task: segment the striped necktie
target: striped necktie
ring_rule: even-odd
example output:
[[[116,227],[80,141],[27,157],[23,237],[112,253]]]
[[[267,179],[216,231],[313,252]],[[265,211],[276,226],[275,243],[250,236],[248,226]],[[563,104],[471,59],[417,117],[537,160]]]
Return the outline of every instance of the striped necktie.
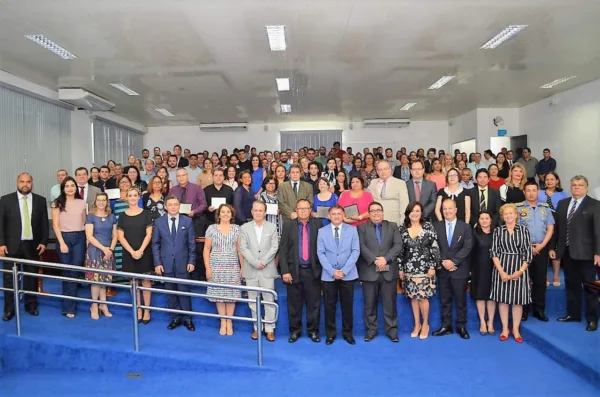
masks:
[[[570,238],[569,234],[570,224],[575,212],[577,204],[577,200],[573,200],[573,203],[571,207],[567,216],[567,221],[566,240],[566,246],[570,246]]]

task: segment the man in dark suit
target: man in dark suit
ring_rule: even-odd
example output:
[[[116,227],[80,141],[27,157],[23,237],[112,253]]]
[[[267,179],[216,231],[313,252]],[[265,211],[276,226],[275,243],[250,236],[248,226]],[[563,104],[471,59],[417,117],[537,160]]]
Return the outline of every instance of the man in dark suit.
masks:
[[[190,279],[190,273],[194,271],[196,260],[196,248],[193,222],[191,218],[179,215],[180,203],[178,196],[170,195],[165,200],[167,215],[156,219],[152,235],[152,251],[154,260],[155,270],[158,275],[164,275],[171,278]],[[191,311],[191,296],[168,294],[168,308],[186,311]],[[173,313],[171,322],[167,328],[171,330],[176,328],[182,324],[190,331],[194,331],[195,327],[190,315]],[[167,282],[165,285],[167,290],[173,291],[190,292],[190,286],[186,284],[172,283]]]
[[[489,187],[489,171],[486,169],[479,169],[476,173],[476,180],[477,184],[474,188],[467,190],[471,197],[471,224],[473,225],[477,224],[478,219],[480,212],[485,210],[492,213],[492,220],[493,224],[498,224],[499,218],[499,210],[502,204],[499,191]]]
[[[435,224],[442,261],[442,266],[437,273],[442,311],[442,327],[432,333],[433,337],[452,334],[452,301],[456,300],[457,312],[456,328],[460,338],[469,339],[469,334],[466,329],[467,311],[466,291],[470,272],[470,257],[472,246],[472,227],[456,218],[457,209],[455,200],[447,199],[442,204],[442,210],[444,217],[444,221]]]
[[[284,221],[280,243],[280,263],[282,278],[287,285],[287,301],[289,324],[289,343],[295,343],[302,334],[302,308],[305,303],[307,308],[306,321],[308,334],[313,342],[320,343],[319,329],[321,294],[321,276],[322,268],[317,255],[317,245],[318,231],[323,224],[319,218],[310,218],[312,205],[308,200],[302,199],[297,201],[295,212],[298,218]]]
[[[430,219],[434,213],[437,197],[437,191],[436,184],[423,178],[425,168],[421,160],[411,163],[411,180],[406,182],[407,189],[410,202],[418,201],[423,205],[424,209],[423,217],[426,219]]]
[[[368,209],[370,218],[368,222],[358,226],[358,232],[360,244],[360,256],[357,263],[360,280],[363,288],[366,332],[365,341],[369,342],[375,338],[378,329],[377,304],[380,295],[382,300],[386,334],[392,342],[398,342],[397,309],[396,303],[397,299],[397,290],[396,285],[399,274],[398,259],[403,249],[402,241],[398,226],[394,223],[384,220],[383,207],[378,202],[372,202]]]
[[[587,195],[588,191],[588,181],[586,177],[578,175],[571,179],[571,198],[564,199],[559,202],[556,212],[556,222],[551,247],[556,247],[556,250],[551,250],[549,254],[551,259],[561,259],[565,275],[567,303],[567,316],[558,318],[558,322],[580,322],[582,305],[582,284],[586,282],[593,282],[600,265],[600,202]],[[598,294],[589,288],[583,287],[586,304],[587,331],[596,331],[598,324]]]
[[[435,148],[430,148],[427,153],[427,158],[424,162],[424,167],[426,175],[427,174],[431,174],[432,170],[433,163],[436,158],[436,152]]]
[[[49,230],[48,215],[45,197],[32,193],[33,185],[33,177],[27,173],[21,173],[17,179],[17,192],[3,196],[0,200],[0,257],[8,257],[38,261],[45,250],[47,245]],[[15,311],[14,295],[12,291],[4,291],[4,310],[3,321],[8,321],[13,318]],[[25,295],[25,308],[28,313],[34,316],[39,315],[37,299],[35,295]],[[26,291],[37,291],[37,278],[24,277],[23,284]],[[13,289],[13,279],[11,273],[3,273],[3,287]],[[37,273],[37,267],[24,264],[23,268],[25,272]],[[12,270],[13,264],[4,262],[4,269]]]
[[[189,166],[189,160],[183,156],[182,155],[182,149],[180,145],[175,145],[173,149],[174,155],[176,156],[177,160],[177,168],[184,168],[188,166]]]

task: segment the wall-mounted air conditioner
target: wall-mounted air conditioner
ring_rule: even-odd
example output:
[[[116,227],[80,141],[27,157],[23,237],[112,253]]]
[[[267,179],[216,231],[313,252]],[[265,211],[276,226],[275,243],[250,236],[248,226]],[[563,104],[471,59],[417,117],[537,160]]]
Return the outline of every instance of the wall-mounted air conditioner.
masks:
[[[93,111],[108,111],[114,108],[115,104],[82,88],[59,88],[58,92],[59,100],[70,104],[78,108]]]
[[[204,123],[200,125],[200,130],[204,132],[244,132],[248,130],[248,123]]]
[[[410,124],[410,119],[403,118],[401,119],[367,119],[363,120],[363,128],[399,128],[408,127]]]

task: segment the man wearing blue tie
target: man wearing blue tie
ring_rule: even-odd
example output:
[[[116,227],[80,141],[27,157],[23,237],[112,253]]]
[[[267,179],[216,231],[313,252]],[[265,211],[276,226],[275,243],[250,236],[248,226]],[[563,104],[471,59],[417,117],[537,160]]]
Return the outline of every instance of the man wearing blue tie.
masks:
[[[353,336],[353,305],[355,281],[358,277],[356,263],[360,254],[360,244],[357,229],[343,222],[345,216],[343,208],[338,205],[334,205],[329,210],[329,217],[331,224],[323,227],[318,231],[317,250],[318,257],[323,269],[321,277],[323,285],[326,331],[326,344],[330,345],[334,342],[336,335],[336,308],[339,296],[342,313],[342,334],[345,341],[353,346],[356,342]]]
[[[170,195],[165,200],[167,214],[157,219],[153,229],[152,248],[156,274],[174,278],[189,279],[195,267],[196,259],[196,247],[193,223],[190,217],[179,215],[180,203],[178,196]],[[191,300],[190,296],[168,294],[168,308],[186,311],[191,311]],[[190,331],[194,331],[195,327],[190,316],[174,313],[171,322],[167,328],[172,330],[183,324]],[[173,283],[165,283],[166,289],[172,291],[190,292],[190,286],[185,284]]]

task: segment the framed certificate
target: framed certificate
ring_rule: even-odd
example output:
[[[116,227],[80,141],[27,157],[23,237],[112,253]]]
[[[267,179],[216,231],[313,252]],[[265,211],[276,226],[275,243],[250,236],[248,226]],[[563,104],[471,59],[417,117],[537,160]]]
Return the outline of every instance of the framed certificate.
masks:
[[[266,203],[267,211],[266,209],[266,214],[269,215],[278,215],[278,204]]]
[[[114,189],[106,189],[105,192],[107,195],[109,199],[119,199],[120,197],[120,189],[116,188]]]
[[[191,204],[185,204],[181,203],[180,206],[179,213],[182,214],[188,214],[192,211]]]
[[[212,199],[211,197],[211,207],[218,209],[219,206],[223,204],[226,204],[226,198],[217,197],[213,197]]]
[[[359,212],[358,208],[356,204],[354,204],[344,207],[345,215],[347,218],[351,218],[351,217],[360,215]]]
[[[329,210],[331,207],[321,206],[317,206],[317,217],[320,218],[328,218],[328,214]]]

